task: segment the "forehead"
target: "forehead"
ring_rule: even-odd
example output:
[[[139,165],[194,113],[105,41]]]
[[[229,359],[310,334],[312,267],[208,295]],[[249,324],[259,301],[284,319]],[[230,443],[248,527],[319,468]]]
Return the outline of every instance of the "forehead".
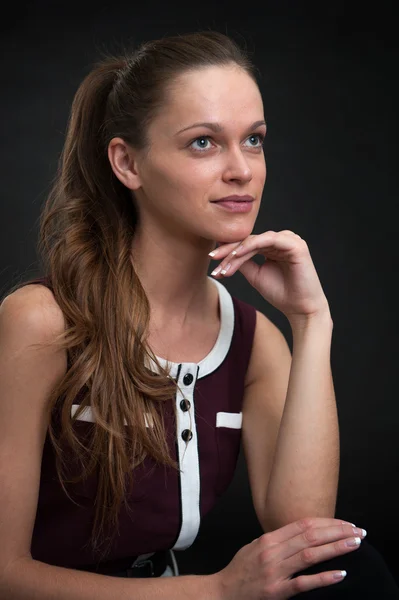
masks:
[[[263,118],[263,107],[262,98],[258,86],[248,74],[236,65],[207,67],[191,71],[180,75],[168,89],[164,110],[160,115],[170,126],[175,127],[189,125],[192,120],[216,120],[227,125],[227,121],[235,120],[241,115],[245,122]]]

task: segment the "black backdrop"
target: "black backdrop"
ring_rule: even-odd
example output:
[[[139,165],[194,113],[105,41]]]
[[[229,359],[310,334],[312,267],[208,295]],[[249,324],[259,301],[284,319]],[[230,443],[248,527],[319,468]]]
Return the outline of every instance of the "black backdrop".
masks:
[[[62,146],[69,107],[76,88],[102,50],[118,48],[118,44],[208,28],[215,29],[245,41],[262,73],[261,87],[268,129],[265,150],[269,173],[255,231],[291,229],[307,240],[330,306],[334,322],[332,362],[341,433],[341,468],[337,515],[367,529],[369,540],[380,550],[399,581],[397,541],[399,529],[397,516],[399,465],[397,363],[398,303],[396,284],[398,253],[397,165],[398,45],[393,16],[373,5],[373,13],[350,13],[350,4],[326,6],[311,14],[294,2],[262,3],[247,6],[177,5],[114,1],[107,3],[70,0],[64,3],[15,3],[1,25],[2,87],[0,102],[4,128],[1,140],[0,269],[0,295],[21,277],[37,273],[36,241],[39,212],[49,187]],[[240,547],[262,533],[252,506],[245,464],[242,453],[232,486],[204,522],[194,546],[178,556],[182,573],[211,573],[225,566]],[[264,312],[281,328],[291,346],[291,331],[284,316],[269,306],[239,273],[224,282],[229,291]]]

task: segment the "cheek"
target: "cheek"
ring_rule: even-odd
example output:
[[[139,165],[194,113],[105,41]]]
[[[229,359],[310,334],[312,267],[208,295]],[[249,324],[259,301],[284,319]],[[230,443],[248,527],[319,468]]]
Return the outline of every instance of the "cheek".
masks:
[[[178,169],[173,165],[168,164],[166,161],[160,161],[156,164],[152,163],[151,168],[148,169],[143,180],[143,188],[150,201],[156,204],[162,203],[166,201],[171,202],[176,194],[177,189],[181,183],[181,178],[179,178]]]
[[[219,176],[218,167],[215,160],[213,162],[201,160],[195,161],[176,161],[160,164],[151,175],[151,180],[150,185],[153,190],[155,185],[161,198],[169,194],[169,201],[178,200],[182,198],[186,201],[191,198],[199,199],[207,195],[210,190]]]
[[[200,197],[209,190],[220,177],[221,170],[217,160],[216,159],[212,160],[201,158],[194,160],[188,160],[181,164],[177,175],[178,185],[184,188],[185,193],[190,193]]]
[[[173,215],[174,219],[186,221],[187,216],[191,219],[199,198],[204,194],[204,186],[202,182],[202,186],[192,172],[188,172],[175,166],[163,165],[162,168],[154,168],[148,173],[144,182],[143,187],[148,205],[152,207],[152,211],[165,218],[169,218]]]

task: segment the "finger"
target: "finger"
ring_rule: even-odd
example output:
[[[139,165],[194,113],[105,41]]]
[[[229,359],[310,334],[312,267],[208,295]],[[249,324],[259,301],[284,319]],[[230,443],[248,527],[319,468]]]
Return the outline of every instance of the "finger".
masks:
[[[355,551],[361,546],[361,537],[352,537],[324,545],[313,547],[308,547],[303,549],[293,556],[284,561],[284,571],[288,574],[292,575],[292,574],[324,561]]]
[[[350,524],[340,524],[334,526],[309,528],[300,534],[286,541],[280,545],[279,559],[284,560],[293,556],[305,549],[309,549],[312,547],[324,546],[341,540],[344,542],[357,538],[362,539],[368,534],[365,530],[361,528],[354,527]],[[313,554],[309,551],[309,555]]]
[[[273,543],[280,543],[292,538],[312,527],[326,527],[343,524],[350,525],[354,525],[341,519],[330,518],[326,517],[308,517],[293,522],[273,531],[264,534],[257,539],[260,539],[264,537],[269,539]]]
[[[284,597],[290,598],[304,592],[321,587],[324,587],[338,583],[346,577],[347,573],[346,571],[327,571],[312,575],[301,575],[290,580],[284,586]]]
[[[218,275],[225,276],[231,276],[246,262],[261,251],[273,250],[284,252],[294,251],[298,245],[296,241],[300,237],[289,231],[284,231],[277,233],[271,230],[262,234],[248,237],[243,242],[236,244],[227,244],[219,249],[219,248],[210,253],[214,259],[223,261],[210,273],[214,277]],[[257,276],[260,266],[253,262],[246,270],[243,274],[253,278]]]
[[[217,275],[226,276],[231,276],[245,263],[247,262],[258,253],[254,251],[246,254],[239,259],[235,259],[235,257],[230,254],[212,271],[211,275],[213,276]],[[253,262],[254,266],[258,267],[260,266]]]
[[[248,260],[243,262],[237,269],[234,267],[233,273],[230,273],[231,276],[235,271],[239,271],[253,286],[257,290],[260,283],[259,277],[260,277],[263,266],[258,264],[252,260]]]
[[[224,258],[239,247],[241,243],[240,241],[236,242],[223,244],[216,248],[211,252],[210,251],[209,255],[213,260],[219,260]]]
[[[261,234],[252,236],[244,240],[238,247],[235,255],[236,257],[241,256],[249,251],[264,249],[271,247],[275,247],[282,251],[289,251],[295,249],[300,244],[305,244],[304,240],[297,235],[292,233],[293,232],[287,233],[286,231],[276,232],[271,230]]]

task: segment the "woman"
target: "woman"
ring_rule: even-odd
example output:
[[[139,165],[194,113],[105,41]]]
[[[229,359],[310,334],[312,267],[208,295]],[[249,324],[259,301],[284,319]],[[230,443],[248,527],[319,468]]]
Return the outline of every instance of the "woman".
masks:
[[[19,286],[2,302],[0,318],[1,490],[0,598],[74,600],[126,598],[282,599],[315,589],[322,596],[357,597],[374,582],[379,598],[396,597],[397,587],[379,555],[366,545],[364,530],[334,517],[339,463],[338,427],[330,361],[332,318],[305,241],[289,230],[252,235],[267,174],[262,146],[266,130],[262,100],[253,66],[243,51],[229,38],[216,32],[202,32],[148,42],[128,56],[104,59],[86,77],[75,95],[59,172],[42,214],[39,249],[45,276]],[[174,552],[193,544],[203,516],[210,511],[233,477],[242,435],[255,510],[265,534],[242,548],[221,572],[205,576],[165,577],[178,574]],[[294,346],[292,359],[283,335],[263,314],[228,293],[219,280],[239,270],[264,299],[284,313],[292,326]],[[209,254],[219,263],[219,269],[208,277]],[[370,575],[363,588],[354,574],[363,569]],[[267,259],[261,267],[249,259],[258,253]]]

